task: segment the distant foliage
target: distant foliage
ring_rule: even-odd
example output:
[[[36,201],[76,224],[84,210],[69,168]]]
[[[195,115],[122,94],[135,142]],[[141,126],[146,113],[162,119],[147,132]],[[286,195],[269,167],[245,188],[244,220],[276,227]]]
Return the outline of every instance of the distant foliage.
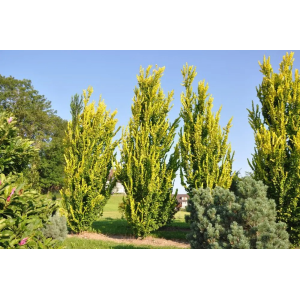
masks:
[[[126,195],[124,198],[124,213],[128,222],[132,227],[135,235],[143,237],[147,235],[152,231],[157,229],[171,222],[176,211],[175,209],[177,205],[176,194],[172,194],[173,186],[177,171],[179,167],[179,155],[178,146],[176,146],[174,152],[170,154],[169,159],[167,157],[173,145],[174,139],[179,122],[179,118],[172,123],[169,122],[168,115],[171,109],[171,103],[173,99],[173,91],[169,93],[166,98],[161,87],[161,78],[163,74],[164,68],[155,69],[150,75],[151,65],[145,71],[141,68],[140,73],[137,77],[139,86],[135,88],[132,109],[132,115],[130,119],[129,124],[123,132],[122,137],[121,159],[116,172],[117,178],[125,187]]]
[[[216,186],[227,188],[231,187],[232,177],[232,165],[234,153],[231,153],[231,145],[227,141],[232,119],[230,119],[223,131],[219,124],[221,108],[214,115],[212,111],[213,103],[213,97],[208,94],[208,84],[205,84],[204,80],[198,83],[198,93],[193,92],[192,84],[197,74],[195,68],[186,64],[181,72],[183,77],[183,85],[186,92],[181,94],[181,100],[182,106],[180,114],[183,120],[183,127],[180,132],[179,146],[180,152],[180,166],[181,182],[187,192],[191,194],[192,190],[202,187],[204,188],[208,187],[212,189]]]
[[[190,219],[191,231],[187,237],[190,242],[192,248],[227,249],[233,248],[242,249],[256,249],[289,248],[289,236],[286,230],[286,224],[282,222],[276,223],[276,208],[275,201],[267,198],[267,187],[262,182],[258,182],[248,176],[237,182],[236,194],[224,188],[218,187],[212,190],[210,188],[194,190],[192,199],[189,203],[188,209],[191,213]]]
[[[39,163],[37,167],[37,171],[39,176],[38,180],[38,184],[40,188],[42,193],[46,193],[50,191],[56,193],[61,189],[63,185],[64,175],[65,159],[64,161],[64,148],[63,141],[67,127],[68,122],[64,120],[57,116],[52,116],[51,120],[52,124],[51,132],[51,141],[47,143],[44,143],[40,150],[39,155]]]
[[[35,191],[23,191],[24,185],[20,176],[12,175],[5,176],[4,174],[0,174],[0,248],[10,249],[17,248],[32,248],[36,249],[51,248],[57,248],[59,245],[51,238],[44,237],[41,230],[48,221],[49,217],[56,209],[56,205],[54,201],[45,199]]]
[[[102,215],[104,206],[111,195],[111,192],[115,184],[115,179],[108,182],[109,174],[116,154],[114,152],[119,141],[112,141],[118,130],[114,130],[118,119],[115,119],[116,111],[110,113],[101,97],[97,107],[95,107],[95,102],[88,103],[93,91],[91,86],[83,94],[83,107],[81,113],[80,100],[76,97],[72,98],[71,104],[72,120],[68,125],[65,141],[65,159],[66,161],[64,186],[61,191],[62,199],[61,203],[64,210],[67,214],[68,225],[73,232],[81,232],[89,229],[92,223]]]
[[[50,223],[45,225],[45,226],[42,230],[42,232],[45,237],[54,239],[59,241],[63,241],[66,237],[67,235],[67,221],[65,217],[60,215],[56,212],[54,215],[49,218]]]
[[[255,179],[264,181],[262,182],[268,186],[268,197],[275,199],[277,207],[277,219],[287,223],[291,242],[295,245],[300,244],[300,174],[300,95],[299,91],[300,81],[299,70],[295,70],[293,77],[293,53],[287,53],[280,64],[279,72],[275,74],[270,63],[270,58],[264,58],[263,62],[260,66],[263,77],[262,82],[257,89],[257,96],[261,104],[261,108],[252,104],[252,108],[249,112],[249,122],[254,132],[255,142],[255,150],[252,160],[249,164],[253,171],[253,175]]]

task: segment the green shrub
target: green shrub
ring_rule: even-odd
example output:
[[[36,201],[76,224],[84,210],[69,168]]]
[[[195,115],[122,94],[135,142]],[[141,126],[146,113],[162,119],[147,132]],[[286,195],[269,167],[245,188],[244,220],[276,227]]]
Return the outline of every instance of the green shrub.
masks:
[[[56,212],[54,216],[49,217],[50,223],[46,224],[42,231],[45,237],[50,238],[52,238],[59,241],[64,241],[67,235],[67,221],[65,217],[60,215]]]
[[[53,239],[44,237],[40,229],[48,222],[49,217],[56,209],[56,205],[53,201],[45,199],[35,191],[23,191],[24,184],[22,182],[22,177],[15,175],[8,175],[0,174],[0,248],[12,249],[13,248],[54,248],[58,247],[58,243]]]
[[[0,112],[0,173],[7,175],[12,172],[13,173],[18,173],[22,172],[27,169],[30,161],[38,151],[36,148],[32,147],[33,142],[28,139],[24,139],[20,137],[18,128],[16,126],[16,119],[10,115],[5,112]]]
[[[201,188],[197,190],[193,189],[193,198],[189,200],[188,211],[192,212],[188,220],[190,221],[191,231],[187,236],[192,248],[222,248],[227,249],[234,248],[251,249],[274,248],[289,248],[289,237],[286,228],[286,224],[282,222],[276,223],[276,208],[275,201],[267,198],[267,187],[261,182],[253,179],[249,177],[245,177],[236,183],[237,184],[235,193],[221,187],[217,187],[213,190]]]

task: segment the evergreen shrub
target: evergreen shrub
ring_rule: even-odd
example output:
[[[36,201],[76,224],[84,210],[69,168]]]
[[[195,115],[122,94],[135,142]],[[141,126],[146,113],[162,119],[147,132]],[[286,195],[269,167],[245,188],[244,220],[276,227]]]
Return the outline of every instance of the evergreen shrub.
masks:
[[[45,225],[45,226],[42,230],[42,234],[43,232],[44,236],[48,238],[52,238],[59,241],[64,241],[67,235],[67,221],[65,216],[60,216],[57,211],[54,215],[49,218],[50,223]]]
[[[250,177],[245,177],[236,183],[236,188],[234,192],[218,187],[212,190],[210,188],[193,190],[193,195],[187,208],[191,213],[189,219],[191,231],[187,236],[192,248],[202,249],[206,248],[213,249],[230,249],[235,248],[240,249],[285,248],[289,248],[289,236],[286,230],[286,224],[282,222],[276,223],[276,208],[275,201],[267,198],[267,187],[260,181],[256,181]]]

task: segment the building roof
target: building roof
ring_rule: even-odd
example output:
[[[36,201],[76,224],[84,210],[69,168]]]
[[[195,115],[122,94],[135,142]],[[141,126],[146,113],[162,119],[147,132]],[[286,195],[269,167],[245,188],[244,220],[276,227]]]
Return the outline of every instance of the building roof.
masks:
[[[187,202],[187,201],[189,198],[190,197],[186,194],[177,194],[177,198],[176,196],[178,202],[180,203],[183,202]],[[187,199],[182,199],[182,198],[186,198]]]

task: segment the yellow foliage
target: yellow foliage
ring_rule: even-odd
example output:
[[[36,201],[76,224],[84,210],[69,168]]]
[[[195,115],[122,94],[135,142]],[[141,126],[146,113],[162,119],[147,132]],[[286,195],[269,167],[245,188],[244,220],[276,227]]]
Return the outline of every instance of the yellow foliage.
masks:
[[[186,88],[185,93],[181,93],[181,100],[182,106],[180,114],[184,122],[184,126],[180,133],[180,137],[181,179],[182,184],[189,193],[195,188],[205,187],[213,188],[217,186],[229,188],[231,184],[233,175],[232,169],[233,153],[231,156],[231,146],[227,142],[229,130],[231,126],[232,118],[229,121],[226,127],[222,130],[219,124],[221,107],[214,116],[212,112],[213,104],[213,97],[208,94],[208,84],[203,80],[198,83],[198,94],[194,93],[192,88],[192,84],[197,74],[195,68],[186,64],[181,71],[183,76],[183,81],[182,85]]]

